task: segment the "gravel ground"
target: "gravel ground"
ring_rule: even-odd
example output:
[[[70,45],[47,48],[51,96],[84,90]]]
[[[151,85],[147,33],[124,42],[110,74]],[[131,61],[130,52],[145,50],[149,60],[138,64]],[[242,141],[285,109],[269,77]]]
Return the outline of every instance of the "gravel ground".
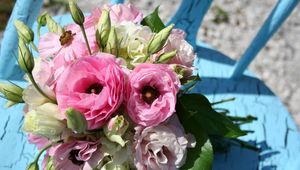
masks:
[[[300,98],[300,75],[298,71],[300,67],[300,4],[296,9],[283,26],[268,43],[264,49],[259,54],[255,61],[251,64],[250,69],[271,88],[273,92],[278,95],[288,108],[300,127],[300,124]],[[246,0],[214,0],[212,7],[206,16],[197,37],[203,41],[207,42],[217,49],[234,59],[238,59],[249,44],[272,8],[275,4],[277,0],[254,0],[250,1]],[[158,0],[128,0],[134,4],[146,14],[150,13],[157,5],[160,5],[160,14],[164,21],[168,21],[174,13],[180,4],[180,0],[170,0],[166,1]],[[84,11],[88,12],[96,6],[109,1],[106,0],[80,0],[79,5]],[[60,6],[51,7],[51,13],[56,14],[60,14],[64,12],[64,8]]]

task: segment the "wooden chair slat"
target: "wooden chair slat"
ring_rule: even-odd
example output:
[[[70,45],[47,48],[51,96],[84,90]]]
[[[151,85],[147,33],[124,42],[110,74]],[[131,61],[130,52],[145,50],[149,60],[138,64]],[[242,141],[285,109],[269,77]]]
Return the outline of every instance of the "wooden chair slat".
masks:
[[[174,23],[176,28],[179,28],[185,31],[186,31],[187,35],[186,39],[194,46],[196,45],[196,39],[199,27],[200,26],[202,21],[212,2],[212,0],[182,0],[181,4],[179,8],[174,16],[170,21],[169,23]]]
[[[239,64],[232,60],[228,57],[214,49],[209,45],[201,42],[196,44],[197,32],[205,14],[211,5],[212,0],[183,0],[177,12],[170,22],[175,23],[177,28],[181,28],[187,32],[187,40],[193,45],[198,56],[194,65],[198,68],[202,81],[196,85],[193,92],[205,94],[211,102],[230,97],[236,97],[235,101],[219,105],[218,107],[229,109],[232,115],[240,116],[251,115],[256,116],[258,120],[246,125],[242,126],[242,129],[255,131],[242,139],[260,148],[259,152],[249,150],[238,146],[234,146],[230,148],[229,152],[215,155],[213,169],[218,170],[236,170],[277,169],[300,170],[300,164],[299,160],[300,154],[300,133],[290,115],[280,100],[265,86],[263,82],[256,78],[254,74],[247,70],[241,79],[233,79],[229,73],[235,68],[235,72],[239,73],[237,77],[241,76],[243,72],[251,61],[292,11],[299,2],[299,0],[282,0],[278,2],[267,20],[243,56]],[[26,135],[21,129],[23,120],[22,111],[23,104],[6,110],[0,109],[1,116],[0,123],[0,144],[1,148],[0,157],[0,169],[6,170],[13,169],[24,169],[28,163],[30,163],[35,155],[37,150],[35,146],[28,143]],[[16,6],[11,17],[3,39],[1,49],[0,72],[0,81],[9,80],[19,80],[14,82],[20,86],[25,87],[27,83],[22,79],[21,71],[16,69],[15,59],[11,55],[15,50],[17,46],[17,35],[12,23],[13,18],[18,18],[31,26],[42,4],[42,1],[32,0],[17,0]],[[73,21],[70,15],[55,16],[54,19],[62,25],[65,25]],[[111,3],[123,3],[125,0],[111,0]],[[0,105],[2,106],[6,101],[0,97]],[[33,26],[33,30],[36,31],[37,25],[36,22]],[[46,27],[41,30],[42,35],[46,30]]]
[[[240,78],[249,65],[272,36],[274,34],[287,18],[300,1],[298,0],[279,0],[278,2],[265,22],[243,55],[235,67],[233,71],[232,78]]]
[[[124,3],[124,0],[110,0],[110,3],[113,4]]]
[[[37,17],[39,11],[42,5],[43,1],[37,0],[17,0],[14,8],[4,33],[4,36],[1,43],[0,64],[0,78],[6,79],[8,78],[12,79],[16,78],[15,71],[15,69],[17,69],[16,65],[16,61],[14,56],[16,53],[16,51],[18,44],[17,34],[13,22],[16,18],[22,21],[30,27],[31,27]]]

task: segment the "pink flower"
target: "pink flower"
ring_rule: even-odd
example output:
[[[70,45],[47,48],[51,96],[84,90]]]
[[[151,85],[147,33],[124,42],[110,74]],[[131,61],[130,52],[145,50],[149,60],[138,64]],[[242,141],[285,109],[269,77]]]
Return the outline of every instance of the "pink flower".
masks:
[[[29,133],[28,136],[28,140],[30,144],[35,144],[39,150],[43,148],[48,144],[51,143],[48,139],[42,136],[34,135]]]
[[[61,35],[54,33],[49,32],[42,36],[41,35],[38,48],[42,61],[41,63],[45,66],[41,68],[42,73],[43,72],[47,71],[47,79],[48,85],[50,85],[54,88],[57,79],[61,74],[66,66],[73,62],[75,59],[80,58],[89,54],[87,46],[82,33],[79,26],[75,24],[70,24],[65,27],[65,32]],[[87,36],[92,52],[98,52],[98,46],[96,40],[96,34],[95,36],[96,31],[94,21],[92,16],[87,16],[84,24]]]
[[[51,68],[48,62],[40,58],[36,58],[35,61],[35,65],[32,73],[34,78],[39,85],[42,86],[46,86],[50,87],[54,84],[53,75],[53,68]]]
[[[83,113],[88,122],[89,129],[99,128],[107,122],[107,121],[120,105],[123,100],[123,95],[125,87],[125,76],[122,70],[115,60],[114,56],[104,53],[99,53],[99,54],[82,58],[76,61],[65,69],[64,71],[57,81],[56,93],[58,105],[62,113],[70,107],[78,110]]]
[[[114,5],[104,5],[103,8],[101,9],[99,8],[95,9],[92,14],[97,21],[100,18],[102,9],[103,9],[109,10],[110,12],[110,17],[113,22],[115,22],[119,23],[123,21],[130,21],[134,23],[139,23],[141,22],[143,18],[143,14],[136,8],[133,5],[129,4],[116,4]]]
[[[127,91],[127,111],[132,120],[136,123],[143,126],[148,126],[157,125],[165,120],[172,115],[175,111],[176,99],[176,95],[180,87],[180,83],[175,72],[171,71],[167,65],[163,64],[139,64],[133,71],[129,76],[129,81]]]
[[[98,160],[100,160],[102,156],[95,152],[101,152],[98,148],[99,142],[79,141],[71,141],[71,142],[60,144],[56,149],[53,156],[53,162],[55,169],[70,170],[80,170],[87,166],[90,167],[92,163],[94,166],[94,156],[98,155]]]
[[[181,167],[185,163],[187,151],[187,148],[191,147],[195,147],[195,140],[193,136],[185,134],[185,133],[176,115],[174,115],[171,120],[167,122],[154,127],[147,127],[143,129],[142,127],[135,127],[136,132],[134,138],[134,164],[138,170],[159,170],[157,169],[166,170],[175,170]]]
[[[194,52],[193,53],[193,48],[188,42],[184,40],[185,36],[185,32],[179,29],[173,29],[168,39],[164,48],[157,53],[152,56],[152,60],[157,60],[160,55],[167,52],[172,52],[170,51],[176,50],[177,52],[176,56],[171,59],[168,63],[171,64],[177,64],[182,65],[188,67],[192,67],[193,63],[194,60],[196,56]]]

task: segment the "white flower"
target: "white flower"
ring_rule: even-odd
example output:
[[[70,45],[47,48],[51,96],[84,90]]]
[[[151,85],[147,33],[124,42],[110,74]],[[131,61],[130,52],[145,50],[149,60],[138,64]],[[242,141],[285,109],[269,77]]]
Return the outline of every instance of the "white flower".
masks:
[[[146,127],[144,130],[141,126],[136,128],[136,133],[134,137],[134,162],[138,170],[156,170],[158,169],[163,170],[174,170],[180,168],[185,163],[187,151],[188,147],[195,147],[195,142],[194,138],[189,135],[186,135],[175,114],[170,121],[166,123],[153,127]]]
[[[49,99],[46,98],[37,91],[33,85],[29,85],[25,90],[24,88],[23,95],[23,99],[28,106],[28,109],[29,111],[34,109],[39,106],[45,103],[50,102]],[[54,94],[51,89],[47,86],[45,86],[41,88],[47,95],[52,97],[53,98],[54,98]]]
[[[98,162],[97,168],[101,170],[128,170],[133,168],[133,161],[131,149],[131,143],[127,143],[126,146],[122,147],[122,146],[114,142],[112,142],[105,137],[101,137],[100,140],[101,146],[100,151],[103,155],[102,159]],[[127,136],[132,139],[132,134],[131,136]],[[128,133],[125,135],[129,135]]]
[[[57,105],[50,103],[46,103],[40,106],[39,106],[33,110],[32,110],[27,113],[26,112],[23,128],[24,131],[31,133],[35,135],[40,135],[49,138],[54,138],[61,134],[65,128],[66,127],[64,123],[59,117],[59,110]]]
[[[117,36],[118,37],[120,56],[126,59],[129,57],[132,61],[131,63],[132,65],[136,65],[137,63],[141,63],[145,57],[147,53],[147,47],[153,35],[153,34],[149,27],[144,26],[135,24],[131,22],[122,22],[119,24],[115,25]]]

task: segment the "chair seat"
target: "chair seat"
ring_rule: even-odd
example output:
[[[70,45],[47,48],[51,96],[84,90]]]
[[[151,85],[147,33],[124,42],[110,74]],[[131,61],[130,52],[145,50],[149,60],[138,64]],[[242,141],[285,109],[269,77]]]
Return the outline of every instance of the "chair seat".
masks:
[[[259,152],[235,146],[231,147],[227,154],[216,154],[214,162],[213,169],[220,170],[254,170],[258,169],[269,170],[269,169],[296,170],[300,170],[300,134],[288,111],[278,97],[274,95],[268,87],[254,75],[247,70],[245,74],[241,79],[235,80],[227,76],[232,72],[235,61],[205,44],[199,43],[195,50],[198,56],[195,66],[197,67],[202,80],[192,91],[196,93],[201,93],[208,97],[211,102],[217,101],[228,98],[235,97],[235,101],[224,103],[217,106],[219,108],[225,108],[229,110],[231,115],[240,116],[252,115],[257,117],[257,121],[242,126],[243,130],[255,131],[254,132],[240,138],[261,149]]]
[[[202,43],[194,50],[198,53],[198,58],[195,64],[199,71],[202,81],[196,85],[193,92],[200,92],[206,95],[212,101],[217,101],[225,98],[236,97],[235,101],[218,105],[218,107],[229,109],[232,115],[242,116],[249,115],[257,116],[258,120],[250,124],[241,127],[245,130],[252,130],[255,132],[240,138],[260,148],[261,152],[258,152],[236,146],[232,146],[227,154],[216,154],[215,156],[213,168],[220,170],[228,169],[233,170],[279,169],[300,170],[300,162],[296,160],[300,158],[300,135],[295,124],[291,118],[290,115],[281,102],[266,86],[251,73],[247,72],[243,78],[238,80],[233,80],[226,76],[230,75],[235,62],[226,56],[211,48],[207,45]],[[3,170],[11,169],[16,170],[25,169],[26,165],[32,161],[37,152],[36,148],[32,145],[28,143],[26,135],[22,132],[21,128],[23,121],[22,111],[23,107],[21,104],[8,109],[1,109],[0,130],[0,169]],[[72,22],[70,15],[62,15],[55,18],[60,24],[65,25]],[[24,87],[27,84],[23,81],[14,82]],[[5,100],[0,99],[0,105],[4,105]],[[35,32],[37,27],[36,22],[32,28]],[[43,28],[41,34],[46,31]]]

